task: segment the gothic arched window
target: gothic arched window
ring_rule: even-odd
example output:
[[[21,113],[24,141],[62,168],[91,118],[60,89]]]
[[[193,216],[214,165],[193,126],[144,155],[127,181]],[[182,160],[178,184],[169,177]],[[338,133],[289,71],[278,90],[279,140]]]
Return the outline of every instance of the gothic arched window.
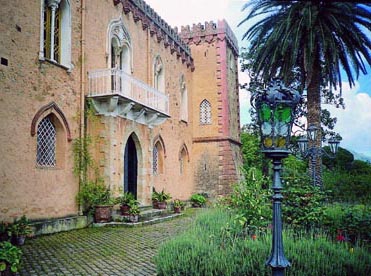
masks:
[[[182,75],[180,81],[180,90],[181,94],[180,103],[181,101],[180,108],[180,119],[184,121],[188,121],[188,93],[185,80],[184,77],[184,75]]]
[[[154,88],[159,91],[161,92],[165,92],[165,83],[164,66],[162,60],[160,56],[158,56],[155,58],[153,70],[154,70]]]
[[[45,167],[56,167],[56,139],[57,133],[56,128],[51,119],[51,116],[47,116],[41,120],[38,126],[37,131],[37,155],[36,157],[37,165]]]

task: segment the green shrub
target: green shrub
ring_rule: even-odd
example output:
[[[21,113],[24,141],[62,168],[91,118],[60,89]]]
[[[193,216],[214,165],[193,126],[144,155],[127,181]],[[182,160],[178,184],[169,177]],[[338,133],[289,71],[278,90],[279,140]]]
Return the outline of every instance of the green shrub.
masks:
[[[161,202],[165,202],[171,199],[171,197],[170,193],[166,193],[163,188],[163,190],[161,192],[157,192],[154,190],[152,194],[152,200],[154,201]]]
[[[193,206],[201,207],[202,206],[206,203],[206,199],[204,195],[198,194],[193,194],[190,199],[190,202],[191,200]]]
[[[9,242],[3,241],[5,242],[0,242],[0,274],[8,268],[6,267],[10,267],[10,271],[14,273],[18,271],[20,267],[20,263],[22,255],[22,253],[21,249],[20,249],[15,246],[14,246]]]
[[[286,223],[292,226],[299,226],[308,229],[314,227],[318,227],[322,220],[324,209],[322,205],[325,199],[325,194],[318,187],[314,187],[305,177],[297,177],[296,178],[284,181],[284,188],[283,192],[284,198],[282,206],[283,218]]]
[[[260,229],[265,228],[271,221],[272,214],[271,210],[270,197],[271,195],[269,190],[264,188],[267,179],[263,177],[259,171],[255,169],[251,169],[245,173],[245,180],[233,186],[233,190],[229,197],[224,199],[224,205],[234,210],[236,214],[235,213],[234,219],[247,228],[251,232],[259,232]]]
[[[348,172],[344,171],[324,171],[323,176],[324,190],[330,195],[330,199],[335,202],[360,203],[367,204],[371,204],[371,174],[352,174]]]
[[[202,275],[208,276],[257,275],[262,276],[271,274],[271,269],[265,266],[265,261],[268,257],[271,244],[271,234],[262,232],[255,240],[247,236],[242,226],[235,223],[230,211],[217,209],[211,209],[201,213],[187,231],[162,245],[155,259],[158,276],[169,275],[173,276]],[[286,275],[365,275],[371,275],[371,255],[365,250],[359,247],[349,248],[347,243],[333,243],[322,233],[312,233],[308,236],[307,232],[293,231],[284,231],[284,245],[287,258],[291,261],[292,267],[288,269]]]
[[[333,204],[326,206],[324,213],[324,217],[322,223],[323,227],[329,230],[332,235],[335,236],[340,234],[344,235],[345,239],[353,243],[360,242],[362,243],[371,240],[371,207],[369,206],[358,204],[360,205],[351,205],[341,204]]]
[[[82,184],[81,188],[77,195],[77,201],[83,208],[84,212],[91,214],[94,210],[95,206],[100,205],[111,205],[115,203],[115,200],[111,196],[110,190],[105,186],[103,182],[99,181],[93,182],[95,181],[89,181]]]

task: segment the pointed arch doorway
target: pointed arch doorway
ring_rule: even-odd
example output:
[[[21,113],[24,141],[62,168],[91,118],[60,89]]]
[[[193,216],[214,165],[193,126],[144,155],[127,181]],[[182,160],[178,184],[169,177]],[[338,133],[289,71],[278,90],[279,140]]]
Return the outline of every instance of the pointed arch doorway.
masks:
[[[137,149],[133,138],[132,135],[131,134],[127,141],[125,148],[124,159],[124,191],[127,192],[131,192],[135,197],[137,200],[137,189],[138,167],[138,162]]]

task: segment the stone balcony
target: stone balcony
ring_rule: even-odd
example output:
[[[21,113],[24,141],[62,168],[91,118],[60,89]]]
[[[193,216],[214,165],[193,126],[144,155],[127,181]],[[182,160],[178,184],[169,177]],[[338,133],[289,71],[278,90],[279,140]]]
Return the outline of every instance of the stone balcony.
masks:
[[[165,94],[149,86],[149,85],[118,69],[101,69],[88,72],[88,98],[90,98],[97,113],[101,115],[125,118],[152,127],[162,123],[169,117],[169,97]]]

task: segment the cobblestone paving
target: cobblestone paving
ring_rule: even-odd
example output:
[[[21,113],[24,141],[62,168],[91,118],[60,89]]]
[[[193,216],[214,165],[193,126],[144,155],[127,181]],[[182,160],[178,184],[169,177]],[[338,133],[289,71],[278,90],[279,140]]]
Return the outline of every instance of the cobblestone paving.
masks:
[[[134,228],[114,227],[89,228],[35,238],[31,240],[27,240],[22,249],[24,253],[22,260],[23,265],[20,274],[29,276],[34,275],[46,276],[47,275],[98,275],[102,276],[111,275],[156,275],[156,267],[152,260],[162,242],[184,230],[186,226],[188,226],[193,217],[187,216],[158,224]]]

